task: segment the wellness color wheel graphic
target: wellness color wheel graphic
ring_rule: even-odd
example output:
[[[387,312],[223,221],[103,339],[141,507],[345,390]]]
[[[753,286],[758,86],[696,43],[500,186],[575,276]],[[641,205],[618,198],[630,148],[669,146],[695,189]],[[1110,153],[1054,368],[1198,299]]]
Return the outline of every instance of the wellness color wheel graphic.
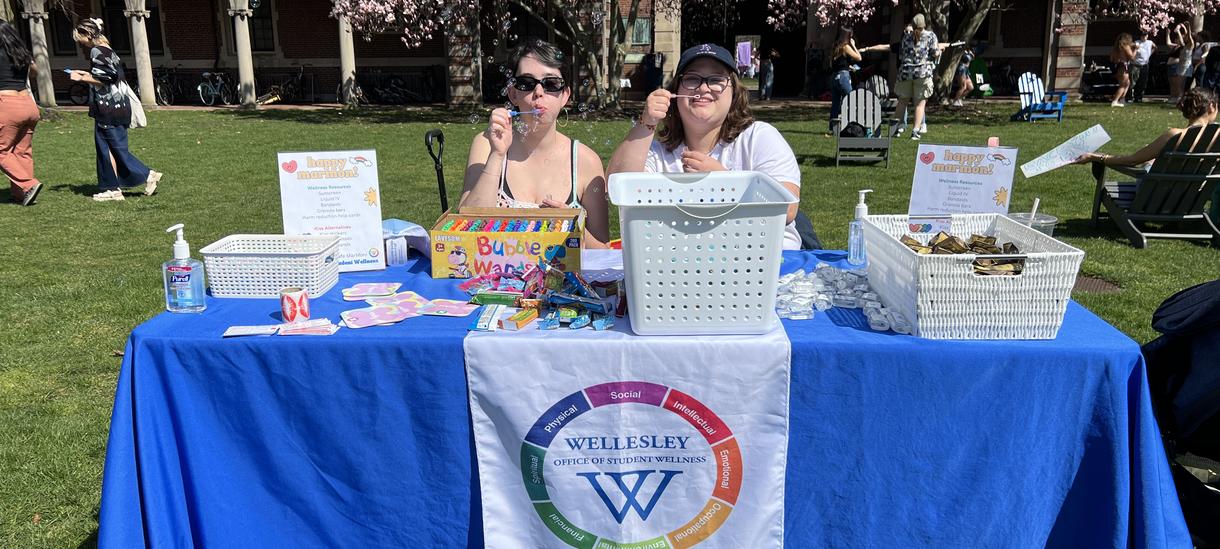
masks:
[[[536,511],[546,526],[563,542],[580,549],[682,549],[694,546],[707,539],[725,522],[737,501],[742,483],[742,458],[740,448],[730,429],[714,412],[692,396],[664,385],[639,381],[624,381],[591,386],[563,398],[542,414],[529,431],[521,448],[521,466],[524,483]],[[686,421],[702,435],[711,447],[717,480],[704,508],[682,526],[662,536],[646,540],[621,542],[599,537],[570,522],[552,502],[545,483],[544,467],[547,450],[562,428],[585,412],[601,407],[627,403],[647,404],[671,411]]]

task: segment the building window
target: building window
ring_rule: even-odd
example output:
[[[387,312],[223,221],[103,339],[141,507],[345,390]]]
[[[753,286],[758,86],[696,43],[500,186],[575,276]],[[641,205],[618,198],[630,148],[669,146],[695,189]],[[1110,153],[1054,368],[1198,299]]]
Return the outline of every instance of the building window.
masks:
[[[53,56],[75,56],[79,54],[79,49],[72,37],[73,27],[72,21],[62,12],[54,9],[50,11],[49,25],[50,27],[50,39]]]
[[[123,12],[126,8],[124,0],[102,0],[102,18],[106,29],[105,33],[110,41],[112,50],[121,55],[131,55],[133,39],[132,39],[129,20]],[[164,54],[163,40],[160,25],[160,16],[158,2],[154,0],[147,0],[145,9],[150,12],[150,16],[145,20],[150,54]]]
[[[258,7],[252,9],[252,14],[248,19],[248,23],[252,52],[275,52],[275,39],[273,19],[272,2],[265,1],[260,3]]]
[[[628,45],[648,45],[652,43],[652,19],[640,17],[636,19],[634,27],[628,29],[627,38]],[[623,16],[622,20],[625,27],[628,23],[628,18]]]

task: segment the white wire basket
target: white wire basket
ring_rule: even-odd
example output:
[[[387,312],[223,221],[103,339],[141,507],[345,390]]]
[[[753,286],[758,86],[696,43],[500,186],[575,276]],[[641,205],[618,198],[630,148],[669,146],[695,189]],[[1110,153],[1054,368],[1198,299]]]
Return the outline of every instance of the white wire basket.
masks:
[[[778,322],[774,307],[788,205],[798,201],[785,187],[763,173],[738,171],[700,174],[620,173],[609,177],[610,201],[619,208],[625,272],[632,330],[641,335],[757,334],[772,331]]]
[[[870,283],[884,305],[912,320],[913,334],[930,339],[1054,339],[1060,328],[1076,277],[1084,257],[1084,252],[1000,214],[952,215],[950,234],[967,239],[972,234],[996,237],[998,242],[1013,242],[1022,253],[1017,255],[993,256],[970,254],[943,255],[918,254],[901,243],[897,237],[910,233],[908,215],[869,215],[863,222]],[[1023,272],[1017,275],[981,275],[974,272],[972,263],[979,258],[1012,258],[1024,260]],[[925,245],[934,235],[925,233],[910,235]]]
[[[238,234],[228,236],[201,249],[208,281],[213,296],[239,298],[278,298],[281,290],[288,287],[299,287],[305,289],[311,298],[323,295],[337,283],[339,274],[337,256],[340,239],[334,236],[269,235]]]

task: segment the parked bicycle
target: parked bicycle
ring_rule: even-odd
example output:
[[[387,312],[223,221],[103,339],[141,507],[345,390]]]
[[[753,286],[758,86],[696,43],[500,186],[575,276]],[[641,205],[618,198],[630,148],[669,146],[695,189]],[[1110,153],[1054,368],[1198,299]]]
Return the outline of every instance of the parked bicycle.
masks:
[[[303,100],[305,87],[305,67],[310,65],[303,64],[301,65],[296,65],[298,69],[296,73],[280,83],[273,84],[269,87],[267,92],[259,96],[255,101],[260,105],[268,104],[276,102],[291,103],[297,102]]]
[[[167,106],[172,105],[176,97],[180,92],[180,84],[177,72],[177,67],[167,67],[163,66],[158,68],[154,72],[154,84],[156,99],[159,105]]]
[[[219,102],[228,105],[232,105],[236,100],[234,88],[230,85],[228,77],[223,72],[204,72],[202,75],[203,80],[197,87],[201,101],[206,105],[211,106],[215,105]]]
[[[366,106],[370,104],[369,100],[358,81],[351,81],[350,97],[345,97],[345,83],[340,83],[336,91],[336,101],[348,107]]]

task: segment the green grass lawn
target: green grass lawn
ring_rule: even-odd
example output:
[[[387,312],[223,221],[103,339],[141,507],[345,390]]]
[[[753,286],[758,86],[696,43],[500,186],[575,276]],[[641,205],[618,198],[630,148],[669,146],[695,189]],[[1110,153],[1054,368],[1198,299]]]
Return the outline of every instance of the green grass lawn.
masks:
[[[445,156],[451,202],[457,201],[468,144],[480,127],[467,121],[472,112],[376,111],[355,115],[338,111],[278,111],[257,113],[179,111],[149,113],[151,127],[131,132],[134,153],[167,176],[155,197],[132,196],[122,203],[93,203],[88,196],[95,191],[91,121],[81,113],[62,114],[40,124],[34,143],[39,177],[49,185],[33,208],[0,203],[0,324],[6,328],[0,343],[0,547],[91,545],[95,533],[107,429],[121,351],[131,329],[163,309],[159,265],[170,257],[172,238],[162,230],[181,221],[194,251],[228,234],[281,232],[275,152],[376,148],[380,157],[384,215],[429,224],[439,215],[434,170],[421,141],[425,130],[440,126],[448,139]],[[1111,224],[1094,230],[1088,223],[1093,185],[1086,167],[1069,167],[1027,181],[1017,171],[1012,210],[1027,211],[1035,197],[1042,197],[1042,210],[1061,219],[1056,235],[1087,252],[1083,272],[1119,284],[1121,292],[1074,297],[1141,343],[1155,336],[1149,325],[1151,313],[1164,298],[1185,287],[1214,278],[1220,273],[1220,249],[1179,241],[1155,241],[1145,250],[1132,249]],[[872,188],[871,213],[905,213],[917,143],[904,139],[896,142],[891,168],[876,166],[833,167],[834,139],[825,136],[826,108],[772,107],[757,114],[777,125],[790,142],[802,166],[802,203],[828,247],[844,248],[857,188]],[[1065,122],[1010,123],[1011,104],[989,104],[984,110],[934,111],[926,143],[984,144],[990,135],[1020,150],[1019,162],[1030,159],[1093,124],[1101,122],[1115,139],[1104,150],[1121,154],[1142,145],[1182,119],[1177,112],[1159,104],[1118,108],[1070,104]],[[607,157],[630,124],[625,116],[601,121],[570,120],[562,129]]]

